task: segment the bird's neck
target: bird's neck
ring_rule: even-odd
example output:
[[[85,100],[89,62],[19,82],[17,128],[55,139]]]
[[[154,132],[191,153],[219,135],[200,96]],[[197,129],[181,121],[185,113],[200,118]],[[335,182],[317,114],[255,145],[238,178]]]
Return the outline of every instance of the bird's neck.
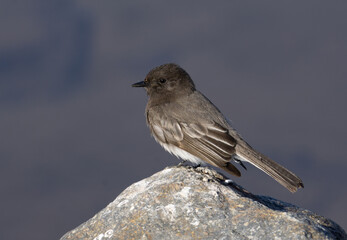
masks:
[[[147,105],[148,108],[159,105],[166,104],[177,101],[182,98],[187,97],[194,92],[192,91],[186,91],[184,92],[179,93],[181,94],[174,93],[170,93],[162,94],[154,93],[149,96],[148,104]]]

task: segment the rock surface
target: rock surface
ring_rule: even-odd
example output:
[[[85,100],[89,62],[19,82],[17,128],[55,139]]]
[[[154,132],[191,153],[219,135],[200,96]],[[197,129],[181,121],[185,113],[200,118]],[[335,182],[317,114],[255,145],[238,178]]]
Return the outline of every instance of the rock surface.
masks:
[[[88,221],[63,236],[61,240],[76,239],[163,239],[347,239],[346,234],[342,228],[332,221],[311,212],[269,197],[253,195],[234,183],[227,184],[223,176],[212,170],[204,168],[178,167],[170,167],[128,187],[114,201]]]

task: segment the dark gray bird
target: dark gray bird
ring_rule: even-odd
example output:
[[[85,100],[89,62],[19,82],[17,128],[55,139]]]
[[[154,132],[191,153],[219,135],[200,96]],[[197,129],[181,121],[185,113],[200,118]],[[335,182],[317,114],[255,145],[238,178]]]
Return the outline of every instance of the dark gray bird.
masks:
[[[232,160],[244,166],[241,161],[246,161],[260,169],[280,183],[290,191],[295,192],[298,188],[303,187],[303,182],[293,173],[264,155],[258,152],[254,149],[234,130],[220,111],[201,93],[196,89],[194,83],[187,72],[177,65],[172,63],[159,66],[151,70],[147,75],[144,81],[133,84],[132,87],[145,87],[149,98],[146,108],[146,120],[152,134],[157,142],[167,151],[184,160],[187,160],[195,164],[200,164],[205,165],[205,163],[218,167],[235,176],[241,176],[240,171],[230,162]]]

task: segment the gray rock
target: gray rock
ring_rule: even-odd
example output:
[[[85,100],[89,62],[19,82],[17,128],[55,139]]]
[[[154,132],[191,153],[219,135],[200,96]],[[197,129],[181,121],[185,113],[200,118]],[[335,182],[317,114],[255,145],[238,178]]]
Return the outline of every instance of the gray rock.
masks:
[[[65,234],[61,239],[93,239],[97,240],[106,239],[235,239],[347,239],[346,234],[342,228],[332,221],[309,211],[281,201],[268,197],[253,195],[234,183],[226,183],[224,177],[213,170],[205,168],[179,167],[170,167],[128,187],[111,203],[92,218],[75,229]]]

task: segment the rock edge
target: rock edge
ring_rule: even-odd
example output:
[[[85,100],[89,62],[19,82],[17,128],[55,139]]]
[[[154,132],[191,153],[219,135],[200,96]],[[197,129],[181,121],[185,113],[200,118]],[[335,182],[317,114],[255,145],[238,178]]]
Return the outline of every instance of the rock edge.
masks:
[[[93,239],[97,240],[106,239],[277,239],[347,239],[345,231],[338,225],[332,221],[307,210],[295,206],[269,197],[253,195],[235,183],[227,183],[224,176],[213,170],[206,168],[194,168],[187,166],[178,166],[176,167],[169,167],[145,179],[133,184],[122,192],[115,200],[89,220],[64,235],[60,240],[77,239]]]

